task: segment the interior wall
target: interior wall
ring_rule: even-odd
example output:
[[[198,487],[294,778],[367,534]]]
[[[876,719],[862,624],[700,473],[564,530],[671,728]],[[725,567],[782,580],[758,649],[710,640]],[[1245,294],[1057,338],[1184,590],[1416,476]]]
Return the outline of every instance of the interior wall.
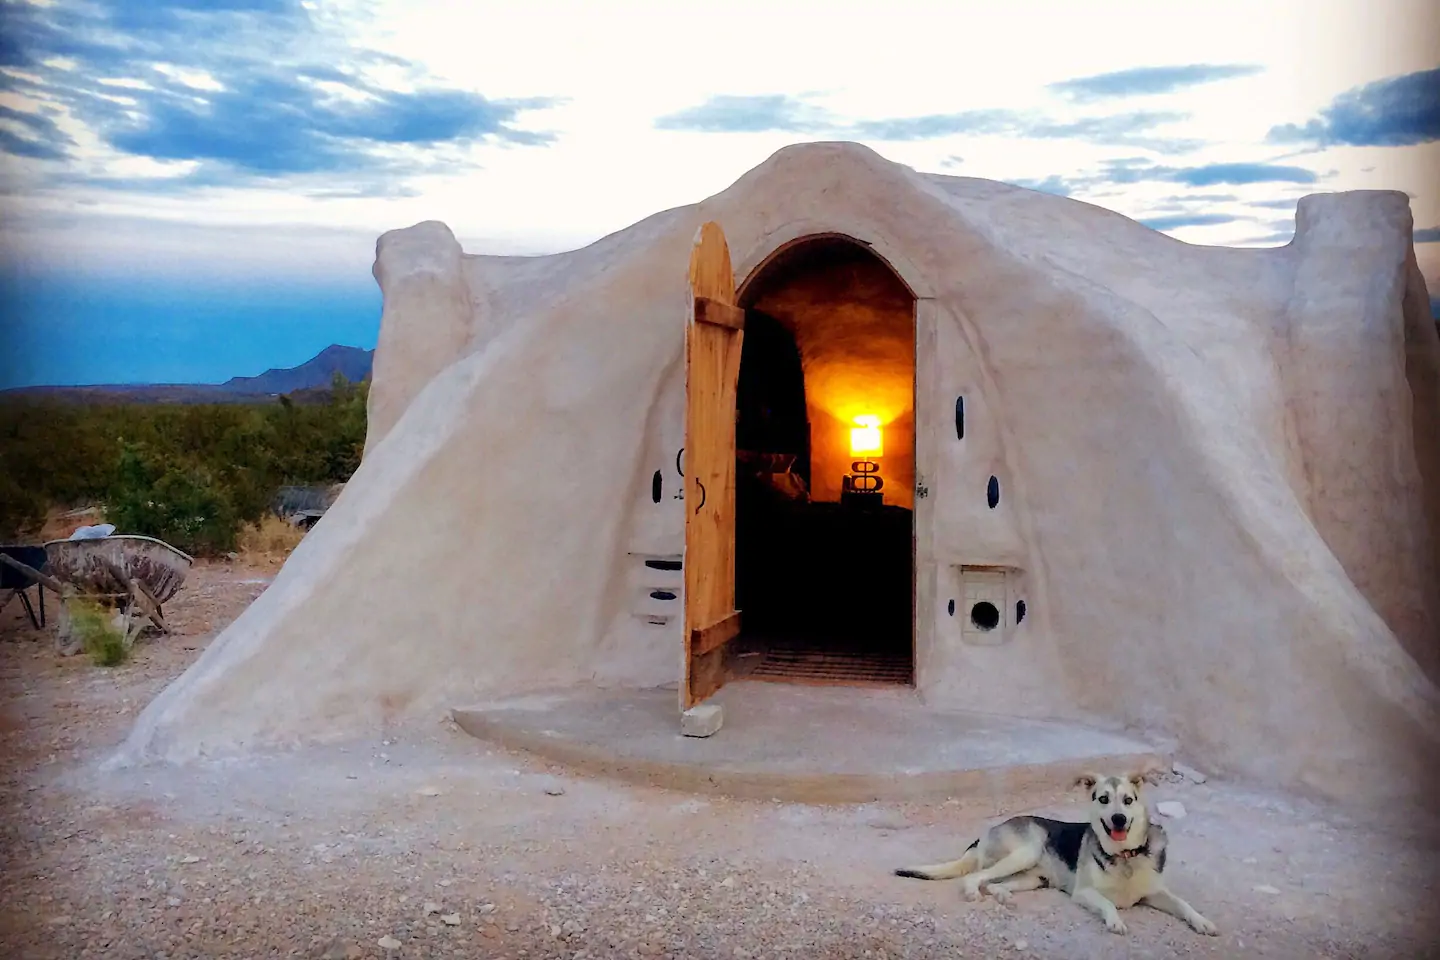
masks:
[[[885,455],[878,458],[887,503],[913,509],[915,479],[914,436],[915,333],[913,296],[885,263],[859,245],[844,241],[823,240],[801,244],[774,260],[747,290],[747,305],[775,317],[794,335],[801,357],[811,429],[811,496],[816,501],[839,501],[843,475],[850,473],[849,432],[857,415],[875,415],[881,419]]]

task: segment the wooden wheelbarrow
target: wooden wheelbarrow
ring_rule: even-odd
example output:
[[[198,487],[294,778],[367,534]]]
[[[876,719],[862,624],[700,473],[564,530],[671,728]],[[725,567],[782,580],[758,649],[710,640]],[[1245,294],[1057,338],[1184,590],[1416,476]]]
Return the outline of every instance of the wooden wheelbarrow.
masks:
[[[66,601],[80,596],[120,608],[126,645],[131,645],[148,623],[166,635],[171,632],[161,606],[178,592],[193,559],[162,541],[140,536],[114,536],[96,539],[51,541],[45,545],[47,574],[0,552],[0,563],[59,595],[63,615]],[[63,655],[78,652],[66,627],[68,616],[64,616],[56,641]]]
[[[180,588],[194,561],[190,556],[163,541],[151,537],[135,535],[113,535],[99,538],[52,540],[44,545],[48,563],[47,572],[60,581],[74,585],[81,594],[98,598],[122,599],[135,593],[131,585],[138,581],[148,597],[158,605],[168,602]]]

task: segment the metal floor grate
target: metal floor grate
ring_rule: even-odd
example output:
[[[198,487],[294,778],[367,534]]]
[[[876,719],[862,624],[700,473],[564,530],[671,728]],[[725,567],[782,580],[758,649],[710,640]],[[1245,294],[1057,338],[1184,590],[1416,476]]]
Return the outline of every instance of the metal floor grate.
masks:
[[[909,654],[877,653],[798,648],[781,648],[767,650],[748,674],[747,679],[766,681],[844,685],[908,685],[913,681]]]

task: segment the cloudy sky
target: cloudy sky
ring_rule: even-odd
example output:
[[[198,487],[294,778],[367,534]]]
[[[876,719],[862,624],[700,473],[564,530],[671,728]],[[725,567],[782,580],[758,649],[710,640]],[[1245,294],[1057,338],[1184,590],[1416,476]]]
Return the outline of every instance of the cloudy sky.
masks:
[[[303,361],[331,342],[374,346],[380,298],[369,273],[377,234],[425,219],[444,219],[471,252],[538,254],[580,246],[651,213],[716,193],[783,145],[804,140],[854,139],[921,171],[1000,179],[1106,206],[1191,243],[1271,247],[1291,238],[1295,199],[1307,193],[1368,187],[1409,191],[1431,292],[1440,293],[1440,11],[1434,0],[1217,0],[1199,2],[798,2],[457,2],[441,0],[0,0],[0,308],[4,324],[0,384],[215,381]]]

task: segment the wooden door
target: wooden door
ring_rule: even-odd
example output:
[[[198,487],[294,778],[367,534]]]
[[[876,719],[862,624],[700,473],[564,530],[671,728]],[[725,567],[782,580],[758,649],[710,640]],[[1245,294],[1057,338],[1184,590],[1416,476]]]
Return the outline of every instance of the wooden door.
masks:
[[[696,235],[689,266],[691,303],[686,332],[686,418],[684,458],[686,519],[684,561],[684,675],[681,690],[682,712],[714,694],[725,682],[727,646],[739,632],[740,614],[735,609],[735,572],[736,398],[745,312],[736,305],[734,278],[727,243],[719,224],[706,221]]]

